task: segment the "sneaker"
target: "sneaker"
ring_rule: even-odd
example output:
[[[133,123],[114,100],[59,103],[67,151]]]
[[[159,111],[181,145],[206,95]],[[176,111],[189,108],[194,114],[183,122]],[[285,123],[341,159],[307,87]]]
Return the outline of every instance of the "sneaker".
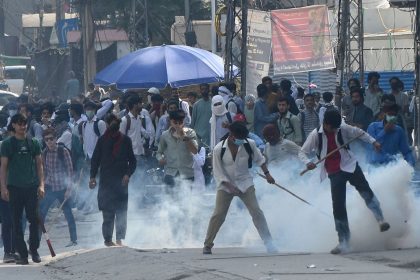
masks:
[[[4,254],[3,263],[14,263],[16,261],[15,254],[11,253],[6,253]]]
[[[380,227],[380,231],[383,232],[384,232],[390,229],[390,227],[389,223],[385,222],[381,222],[379,225]]]
[[[117,246],[114,242],[110,241],[106,241],[105,240],[104,245],[108,247],[112,247]]]
[[[203,254],[212,254],[212,248],[208,246],[204,246],[203,249]]]
[[[77,246],[78,245],[77,241],[71,241],[64,247],[68,247]]]
[[[41,259],[39,254],[36,250],[31,252],[32,261],[36,263],[40,263],[41,261]]]
[[[350,252],[350,250],[349,246],[347,242],[340,242],[337,246],[330,251],[331,254],[344,254]]]
[[[116,245],[121,246],[126,246],[124,245],[123,245],[122,240],[116,240]]]
[[[20,258],[16,260],[16,264],[19,265],[27,265],[29,264],[28,259],[29,258]]]

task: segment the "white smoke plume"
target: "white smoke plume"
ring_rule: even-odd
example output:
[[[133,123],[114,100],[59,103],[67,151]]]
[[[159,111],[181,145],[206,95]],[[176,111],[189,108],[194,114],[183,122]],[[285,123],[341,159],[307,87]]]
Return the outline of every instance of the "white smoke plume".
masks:
[[[305,167],[297,159],[269,166],[271,173],[279,184],[310,202],[312,206],[306,204],[273,185],[268,184],[256,175],[254,182],[259,203],[264,212],[274,241],[279,250],[285,252],[327,252],[338,243],[333,221],[329,180],[320,183],[318,169],[299,177],[299,172]],[[403,159],[385,166],[362,168],[375,194],[380,202],[385,218],[391,225],[389,232],[381,233],[377,223],[354,187],[348,185],[347,194],[347,209],[351,233],[351,246],[356,251],[391,249],[420,246],[420,200],[415,198],[413,190],[410,185],[413,170]],[[130,188],[127,237],[125,241],[126,245],[144,249],[157,248],[181,248],[202,247],[206,233],[208,223],[214,208],[216,190],[209,190],[204,193],[191,192],[189,183],[177,181],[175,196],[163,195],[160,202],[139,208],[141,198],[135,194],[140,190],[145,188],[141,181],[130,182]],[[243,246],[258,251],[265,250],[246,208],[238,198],[234,198],[225,221],[215,240],[215,247]],[[98,242],[97,247],[103,243],[99,228],[93,230]],[[159,185],[148,189],[160,190]]]

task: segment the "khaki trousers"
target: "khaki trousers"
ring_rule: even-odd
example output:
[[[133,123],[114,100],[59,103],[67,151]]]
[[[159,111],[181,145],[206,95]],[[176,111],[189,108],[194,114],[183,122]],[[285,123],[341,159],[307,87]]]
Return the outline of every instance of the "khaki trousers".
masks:
[[[211,248],[214,244],[213,242],[220,228],[225,220],[226,216],[232,200],[235,195],[225,192],[227,191],[219,190],[217,191],[215,208],[209,223],[207,233],[204,245]],[[254,224],[261,238],[264,242],[264,244],[270,243],[272,239],[263,211],[260,208],[257,201],[255,193],[255,188],[252,186],[247,189],[247,191],[238,195],[239,198],[243,201],[247,208],[252,218]]]

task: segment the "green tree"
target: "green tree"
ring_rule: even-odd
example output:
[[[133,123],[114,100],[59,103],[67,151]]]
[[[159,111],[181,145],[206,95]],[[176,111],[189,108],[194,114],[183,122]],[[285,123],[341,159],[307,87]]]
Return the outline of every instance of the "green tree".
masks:
[[[180,16],[184,15],[184,0],[148,0],[148,31],[149,37],[154,45],[165,44],[163,43],[170,44],[170,29],[175,20],[175,16]],[[93,16],[95,21],[103,23],[108,27],[120,28],[128,32],[131,26],[131,0],[93,0]],[[209,3],[201,0],[190,0],[190,9],[191,19],[195,20],[210,19],[210,8]],[[144,22],[142,21],[137,24],[137,29],[142,30],[144,29]],[[139,6],[136,12],[139,14],[143,14],[143,9]]]

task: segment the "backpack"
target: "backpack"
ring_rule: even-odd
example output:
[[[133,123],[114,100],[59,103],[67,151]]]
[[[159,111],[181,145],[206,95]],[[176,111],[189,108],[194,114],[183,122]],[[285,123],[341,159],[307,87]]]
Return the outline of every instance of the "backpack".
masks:
[[[235,102],[233,98],[229,99],[225,106],[228,111],[228,107],[230,106],[228,106],[230,102],[233,102],[236,106],[237,112],[235,113],[239,114],[238,113],[242,114],[243,113],[242,110],[241,110],[239,105]]]
[[[83,145],[83,129],[85,129],[87,122],[88,121],[82,121],[78,126],[78,130],[80,137],[80,139]],[[97,137],[101,137],[98,124],[100,120],[98,119],[96,120],[95,120],[93,125],[94,127],[94,133],[95,133]]]
[[[227,116],[225,117],[229,120],[228,121],[230,124],[233,123],[233,120],[230,112],[228,111],[225,115]]]
[[[63,143],[58,143],[57,147],[57,151],[58,159],[61,165],[64,166],[65,163],[64,158],[64,149],[66,149],[68,150]],[[42,154],[43,158],[44,163],[45,161],[46,155],[48,152],[48,148],[44,149]]]
[[[291,122],[290,118],[287,118],[288,124],[288,128],[292,130],[290,132],[286,134],[286,132],[283,136],[284,138],[289,135],[293,134],[295,131],[295,130]],[[279,118],[278,123],[281,124],[281,120]]]
[[[26,145],[31,155],[32,159],[32,161],[35,157],[36,156],[35,153],[33,146],[33,142],[32,138],[28,137],[25,138]],[[11,143],[12,153],[10,159],[9,157],[9,161],[11,161],[14,154],[18,153],[19,152],[18,149],[17,140],[15,137],[11,137]]]
[[[126,136],[131,127],[131,117],[130,117],[127,115],[129,114],[125,115],[125,117],[127,121],[125,132],[125,134]],[[146,122],[145,117],[141,118],[142,126],[146,131]]]
[[[319,126],[317,130],[318,132],[318,150],[316,154],[317,158],[320,159],[321,157],[321,152],[323,145],[323,141],[322,132],[320,132],[320,128]],[[341,129],[338,129],[337,135],[337,139],[341,147],[342,146],[344,145],[344,141],[342,135]],[[346,150],[350,150],[349,144],[344,147]]]
[[[81,137],[73,133],[72,132],[71,149],[70,153],[74,171],[75,169],[78,164],[79,159],[84,157],[83,144]]]
[[[251,147],[247,139],[245,139],[244,147],[246,151],[247,152],[249,157],[248,158],[248,168],[252,168],[252,158],[253,152]],[[226,147],[224,147],[225,142],[227,139],[226,134],[223,138],[223,140],[221,152],[221,160],[223,160],[223,157],[226,151]]]

